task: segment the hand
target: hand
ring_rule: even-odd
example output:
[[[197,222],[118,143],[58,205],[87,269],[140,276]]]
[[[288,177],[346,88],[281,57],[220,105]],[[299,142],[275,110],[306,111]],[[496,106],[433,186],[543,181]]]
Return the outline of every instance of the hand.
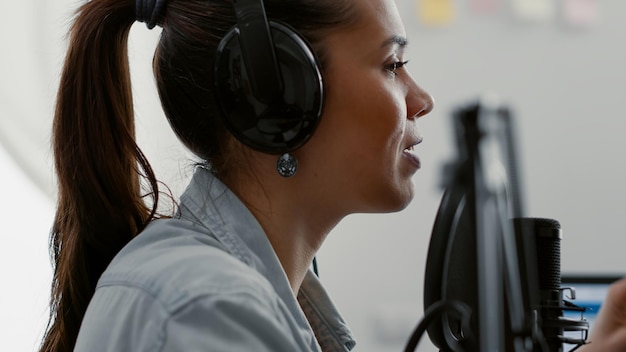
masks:
[[[580,348],[578,351],[583,352],[621,352],[626,351],[626,277],[611,285],[606,298],[602,305],[598,315],[594,323],[590,336],[588,340],[590,343]]]

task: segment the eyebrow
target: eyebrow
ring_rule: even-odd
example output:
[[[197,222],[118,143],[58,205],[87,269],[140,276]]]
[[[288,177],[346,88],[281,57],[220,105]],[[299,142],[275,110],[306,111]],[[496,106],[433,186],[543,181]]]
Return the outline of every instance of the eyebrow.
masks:
[[[396,44],[400,46],[401,48],[405,47],[408,43],[408,39],[402,36],[398,35],[392,35],[392,36],[385,40],[382,45],[381,47],[384,47]]]

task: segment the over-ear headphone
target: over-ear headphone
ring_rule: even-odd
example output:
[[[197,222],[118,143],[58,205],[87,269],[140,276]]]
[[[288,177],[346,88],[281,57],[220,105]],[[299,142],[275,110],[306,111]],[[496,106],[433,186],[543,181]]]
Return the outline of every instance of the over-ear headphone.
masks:
[[[266,153],[279,154],[290,152],[300,147],[309,139],[318,123],[322,111],[323,97],[323,87],[321,70],[318,58],[306,40],[288,25],[267,19],[262,0],[233,0],[237,23],[224,37],[218,47],[214,70],[217,99],[227,128],[239,140],[250,147]]]

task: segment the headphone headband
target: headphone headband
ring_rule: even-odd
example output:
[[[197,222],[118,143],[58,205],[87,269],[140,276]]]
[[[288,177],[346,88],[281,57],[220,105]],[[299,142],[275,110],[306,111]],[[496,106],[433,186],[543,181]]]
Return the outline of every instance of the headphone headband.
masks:
[[[233,0],[239,33],[239,41],[245,66],[248,68],[248,73],[251,86],[254,96],[261,101],[266,103],[270,103],[282,93],[282,84],[275,54],[274,47],[267,18],[262,0]]]

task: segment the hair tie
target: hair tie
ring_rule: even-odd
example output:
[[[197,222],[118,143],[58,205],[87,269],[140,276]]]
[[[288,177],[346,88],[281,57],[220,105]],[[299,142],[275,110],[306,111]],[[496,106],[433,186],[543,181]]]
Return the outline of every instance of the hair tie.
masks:
[[[149,30],[150,29],[154,28],[161,17],[164,7],[166,0],[136,0],[136,8],[135,10],[136,20],[140,22],[145,22]]]

